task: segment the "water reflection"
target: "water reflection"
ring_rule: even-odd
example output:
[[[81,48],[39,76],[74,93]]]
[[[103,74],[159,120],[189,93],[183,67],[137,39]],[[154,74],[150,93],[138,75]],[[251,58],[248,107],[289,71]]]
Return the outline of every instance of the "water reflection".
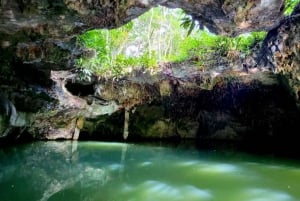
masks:
[[[261,158],[243,154],[227,154],[223,152],[205,152],[192,149],[175,149],[152,146],[144,146],[116,143],[76,142],[40,142],[12,148],[0,149],[0,189],[1,201],[8,201],[31,200],[44,201],[49,200],[53,201],[64,200],[105,201],[110,200],[114,201],[181,200],[203,200],[258,201],[263,200],[282,201],[289,201],[300,200],[300,182],[300,165],[298,164],[266,158]]]

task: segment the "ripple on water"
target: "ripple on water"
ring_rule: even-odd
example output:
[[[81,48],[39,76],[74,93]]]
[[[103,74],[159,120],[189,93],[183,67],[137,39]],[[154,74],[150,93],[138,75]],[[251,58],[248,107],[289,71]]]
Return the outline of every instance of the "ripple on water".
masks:
[[[138,165],[142,167],[148,166],[154,164],[152,162],[148,161],[144,162],[143,162]]]
[[[296,201],[296,199],[295,199],[287,193],[285,192],[277,191],[268,189],[264,189],[254,188],[255,189],[250,189],[246,190],[243,194],[243,198],[241,198],[242,200],[247,201]]]
[[[124,165],[115,163],[116,164],[112,164],[107,167],[108,170],[111,171],[118,171],[124,169]]]
[[[111,142],[100,142],[86,141],[88,142],[84,142],[80,143],[80,146],[83,147],[94,148],[101,149],[105,150],[106,149],[110,150],[113,149],[125,148],[130,146],[130,144],[114,142],[115,143]]]
[[[163,182],[150,180],[145,182],[134,188],[132,187],[128,187],[124,188],[124,192],[130,196],[131,198],[127,200],[136,201],[146,201],[163,200],[182,201],[180,200],[197,201],[207,201],[212,200],[213,196],[209,190],[200,189],[196,187],[191,185],[177,186],[171,185]]]
[[[203,171],[211,173],[221,173],[219,174],[228,173],[233,173],[239,171],[239,168],[237,166],[229,164],[210,164],[212,165],[208,165],[205,167],[201,168],[201,171]]]
[[[192,166],[203,163],[203,162],[195,160],[191,160],[189,161],[185,161],[178,164],[178,166],[182,166],[187,167],[188,166]]]
[[[177,165],[185,167],[191,167],[201,172],[217,174],[230,173],[240,172],[241,170],[241,168],[235,165],[223,163],[209,163],[201,161],[186,161],[188,162],[184,162]]]

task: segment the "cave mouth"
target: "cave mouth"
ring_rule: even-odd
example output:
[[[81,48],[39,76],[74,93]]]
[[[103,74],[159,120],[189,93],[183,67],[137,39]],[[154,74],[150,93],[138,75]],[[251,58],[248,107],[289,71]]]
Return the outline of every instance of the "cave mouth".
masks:
[[[243,69],[241,61],[246,60],[247,55],[251,57],[251,52],[257,50],[260,43],[266,35],[266,32],[254,32],[240,35],[233,38],[217,35],[211,33],[197,21],[192,17],[186,14],[180,9],[170,9],[166,7],[159,6],[151,9],[139,17],[116,29],[99,29],[88,31],[78,37],[78,43],[82,45],[85,49],[81,58],[77,60],[79,78],[83,80],[89,80],[92,74],[102,77],[119,77],[130,73],[136,69],[150,69],[155,72],[162,70],[168,75],[172,74],[169,63],[174,64],[188,62],[196,66],[200,71],[207,71],[213,68],[233,68]],[[255,65],[253,61],[248,65],[251,67]],[[230,62],[236,64],[230,66]]]

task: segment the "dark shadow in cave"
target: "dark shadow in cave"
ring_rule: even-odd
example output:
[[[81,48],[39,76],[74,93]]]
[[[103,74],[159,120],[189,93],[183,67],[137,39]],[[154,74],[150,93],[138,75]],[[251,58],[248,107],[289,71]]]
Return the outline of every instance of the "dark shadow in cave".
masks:
[[[94,95],[94,84],[84,84],[68,82],[67,83],[65,86],[68,91],[73,95],[78,96],[83,96]]]
[[[53,82],[50,78],[50,70],[48,69],[40,69],[30,64],[24,64],[20,62],[15,62],[13,65],[17,78],[29,84],[36,85],[38,85],[46,87],[50,87],[53,83]]]

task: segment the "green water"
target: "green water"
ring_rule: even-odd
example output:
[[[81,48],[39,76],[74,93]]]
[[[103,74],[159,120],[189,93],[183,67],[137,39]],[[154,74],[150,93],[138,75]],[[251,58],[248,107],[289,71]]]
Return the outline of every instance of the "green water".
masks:
[[[156,145],[148,146],[129,144],[89,142],[39,142],[0,150],[0,201],[78,201],[192,201],[300,201],[300,162],[278,159],[271,157],[262,157],[230,151],[203,151],[187,146],[185,148],[160,146]]]

